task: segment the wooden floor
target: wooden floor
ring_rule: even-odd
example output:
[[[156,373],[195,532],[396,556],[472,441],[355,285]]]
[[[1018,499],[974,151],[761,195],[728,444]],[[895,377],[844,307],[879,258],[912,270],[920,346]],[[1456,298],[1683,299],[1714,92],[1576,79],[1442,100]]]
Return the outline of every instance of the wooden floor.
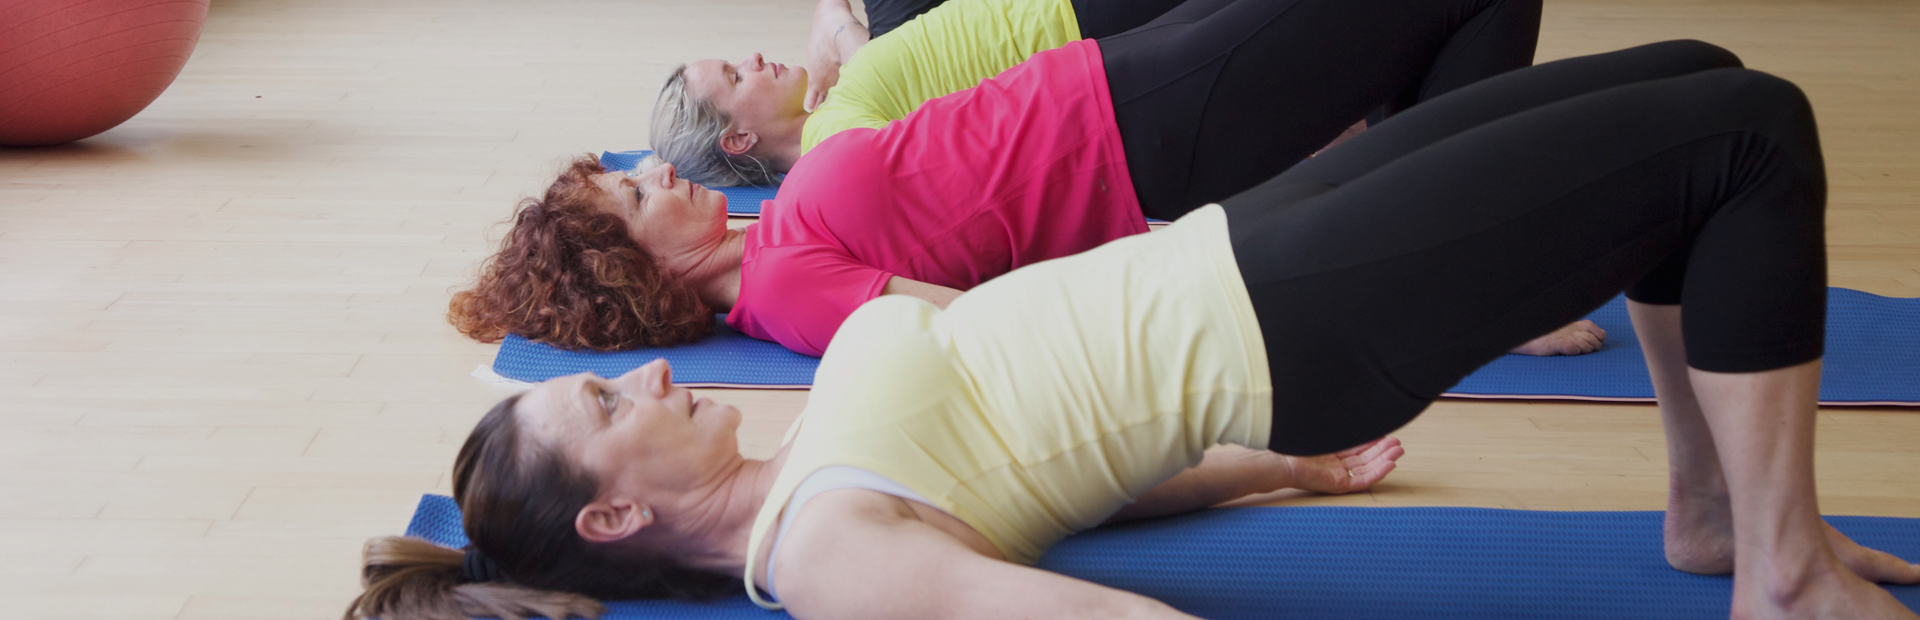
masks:
[[[677,61],[758,51],[797,62],[812,6],[806,0],[216,0],[198,49],[177,83],[145,113],[107,134],[64,148],[0,150],[0,579],[0,614],[13,618],[335,618],[356,590],[359,546],[367,537],[399,533],[420,493],[447,491],[450,460],[472,423],[502,393],[467,376],[494,348],[464,340],[442,321],[449,292],[468,279],[518,197],[540,189],[569,154],[646,146],[645,114],[661,76]],[[1832,188],[1832,283],[1888,295],[1920,297],[1920,4],[1905,0],[1549,0],[1539,57],[1548,60],[1681,36],[1714,41],[1807,88],[1821,121]],[[1442,504],[1562,510],[1661,508],[1664,446],[1653,408],[1640,406],[1446,401],[1401,433],[1410,450],[1398,472],[1372,494],[1288,501],[1389,506]],[[1820,482],[1828,512],[1920,517],[1920,411],[1828,409],[1819,420]],[[749,413],[743,436],[751,454],[768,454],[805,393],[717,393]]]

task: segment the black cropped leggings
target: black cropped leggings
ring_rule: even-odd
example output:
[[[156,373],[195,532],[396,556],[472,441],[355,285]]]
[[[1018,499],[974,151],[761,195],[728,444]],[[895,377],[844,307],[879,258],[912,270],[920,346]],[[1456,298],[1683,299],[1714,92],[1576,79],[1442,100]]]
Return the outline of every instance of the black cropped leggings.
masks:
[[[1183,0],[1070,0],[1082,38],[1096,39],[1118,34],[1142,25],[1181,4]],[[947,0],[868,0],[864,4],[869,21],[868,25],[870,36],[876,38],[890,32],[906,22],[943,4]]]
[[[1321,454],[1380,437],[1411,420],[1446,389],[1514,346],[1585,315],[1622,290],[1638,302],[1681,305],[1688,365],[1712,372],[1755,372],[1811,361],[1822,355],[1825,304],[1824,169],[1811,110],[1803,94],[1789,82],[1740,67],[1732,53],[1701,42],[1680,41],[1555,62],[1498,76],[1418,106],[1224,203],[1236,258],[1259,320],[1275,389],[1271,448],[1289,454]]]
[[[1189,0],[1142,26],[1099,41],[1131,177],[1146,215],[1167,220],[1258,185],[1310,155],[1376,109],[1389,115],[1456,88],[1531,64],[1538,34],[1541,0]],[[1152,0],[1105,0],[1118,5]]]

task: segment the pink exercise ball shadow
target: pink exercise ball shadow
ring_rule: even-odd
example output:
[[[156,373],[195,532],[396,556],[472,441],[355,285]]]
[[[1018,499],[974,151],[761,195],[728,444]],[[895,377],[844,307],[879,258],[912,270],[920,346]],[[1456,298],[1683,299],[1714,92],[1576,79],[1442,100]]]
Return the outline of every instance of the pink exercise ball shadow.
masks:
[[[0,0],[0,146],[41,146],[67,143],[96,135],[125,122],[157,99],[181,71],[195,46],[208,11],[209,0]]]

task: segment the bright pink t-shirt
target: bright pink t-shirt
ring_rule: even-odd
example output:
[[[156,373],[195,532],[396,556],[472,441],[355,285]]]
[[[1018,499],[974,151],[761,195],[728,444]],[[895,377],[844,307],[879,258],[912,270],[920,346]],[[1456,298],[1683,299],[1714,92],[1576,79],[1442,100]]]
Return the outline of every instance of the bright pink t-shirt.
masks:
[[[964,290],[1025,265],[1082,252],[1114,239],[1148,231],[1129,176],[1098,46],[1088,39],[1039,54],[972,89],[928,101],[920,109],[882,129],[852,129],[828,138],[796,163],[773,200],[763,204],[761,221],[746,228],[739,297],[726,322],[741,332],[814,356],[821,355],[847,315],[880,293],[893,275]]]

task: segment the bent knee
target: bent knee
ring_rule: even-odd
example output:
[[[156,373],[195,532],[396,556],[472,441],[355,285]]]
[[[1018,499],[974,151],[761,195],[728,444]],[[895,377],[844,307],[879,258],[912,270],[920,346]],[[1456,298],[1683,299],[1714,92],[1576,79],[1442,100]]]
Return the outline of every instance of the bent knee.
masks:
[[[1723,68],[1744,68],[1744,63],[1735,53],[1717,45],[1695,39],[1682,39],[1649,44],[1648,47],[1658,49],[1662,54],[1693,67],[1695,71],[1704,71]]]

